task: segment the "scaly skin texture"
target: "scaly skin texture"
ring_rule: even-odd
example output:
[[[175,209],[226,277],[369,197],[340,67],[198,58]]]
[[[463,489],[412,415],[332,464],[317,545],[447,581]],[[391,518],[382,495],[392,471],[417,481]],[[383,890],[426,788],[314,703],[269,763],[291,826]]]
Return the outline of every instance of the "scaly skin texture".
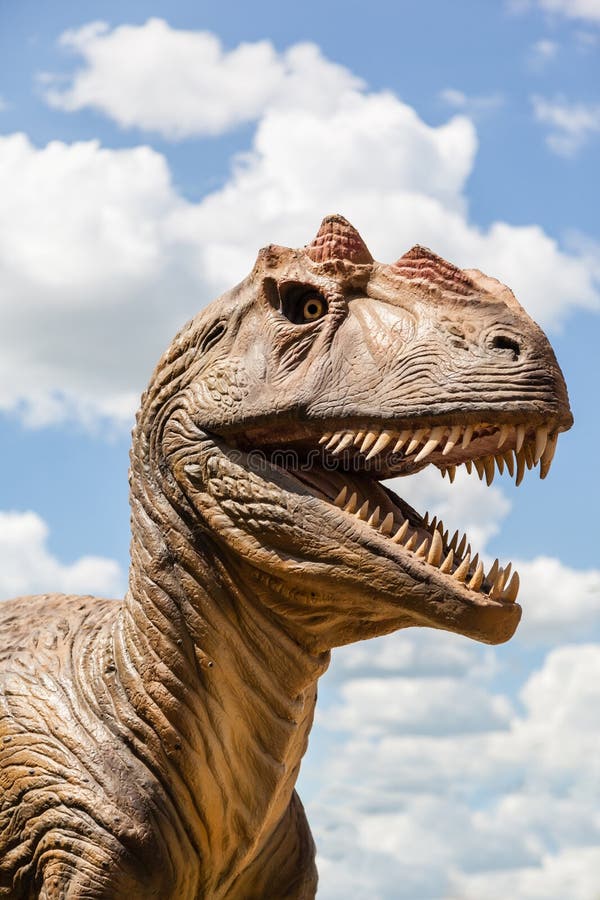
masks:
[[[294,787],[313,718],[317,681],[328,665],[330,648],[413,625],[429,625],[495,644],[509,638],[519,622],[518,579],[496,564],[487,575],[463,540],[423,517],[378,482],[432,464],[451,476],[462,463],[491,479],[495,465],[517,470],[517,480],[539,461],[545,476],[559,433],[572,423],[563,379],[548,342],[505,287],[475,271],[464,272],[417,246],[391,267],[375,263],[356,230],[339,216],[331,216],[306,249],[264,248],[247,280],[208,307],[183,329],[160,362],[143,397],[133,436],[130,473],[132,534],[129,590],[123,601],[49,595],[0,604],[0,898],[176,899],[314,898],[316,885],[313,841]]]

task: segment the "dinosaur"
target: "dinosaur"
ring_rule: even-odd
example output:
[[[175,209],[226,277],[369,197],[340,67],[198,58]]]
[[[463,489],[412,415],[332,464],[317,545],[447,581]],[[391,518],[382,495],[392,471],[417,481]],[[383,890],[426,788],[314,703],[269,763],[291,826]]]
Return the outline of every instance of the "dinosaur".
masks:
[[[328,216],[313,241],[299,251],[271,244],[260,251],[250,276],[204,309],[182,329],[158,364],[137,414],[130,457],[131,568],[124,601],[50,594],[0,603],[0,898],[56,900],[314,898],[317,881],[314,844],[295,785],[313,719],[317,681],[328,665],[332,648],[413,625],[442,629],[492,644],[508,641],[519,623],[518,575],[496,560],[487,573],[463,536],[413,509],[381,481],[433,465],[451,480],[460,465],[491,482],[497,469],[517,478],[539,465],[542,478],[548,473],[559,434],[573,424],[565,384],[549,342],[505,286],[475,270],[462,270],[417,245],[390,266],[376,263],[357,231],[342,216]]]

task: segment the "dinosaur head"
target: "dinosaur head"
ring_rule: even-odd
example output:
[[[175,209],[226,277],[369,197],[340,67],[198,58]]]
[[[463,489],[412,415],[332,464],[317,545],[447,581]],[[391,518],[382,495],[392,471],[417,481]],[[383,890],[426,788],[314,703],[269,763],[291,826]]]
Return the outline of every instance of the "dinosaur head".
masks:
[[[452,478],[461,464],[491,481],[496,467],[520,478],[539,463],[542,478],[548,471],[559,434],[573,424],[565,384],[549,342],[506,287],[474,270],[462,271],[421,246],[414,247],[389,266],[375,262],[358,233],[341,216],[326,217],[314,241],[301,250],[269,246],[260,251],[253,271],[242,283],[206,308],[180,333],[157,369],[145,405],[153,408],[150,442],[161,473],[194,534],[203,534],[229,569],[256,586],[256,596],[295,638],[319,650],[413,625],[442,628],[494,644],[510,638],[519,622],[518,576],[497,563],[487,573],[466,538],[417,512],[381,482],[388,477],[409,475],[430,465]]]

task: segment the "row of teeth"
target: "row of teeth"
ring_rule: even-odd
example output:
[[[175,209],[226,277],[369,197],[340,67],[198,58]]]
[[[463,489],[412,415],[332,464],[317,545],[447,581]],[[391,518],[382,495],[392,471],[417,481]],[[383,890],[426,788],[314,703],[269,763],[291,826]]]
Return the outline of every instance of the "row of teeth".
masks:
[[[418,531],[410,526],[407,518],[395,532],[394,513],[388,512],[382,520],[379,505],[371,513],[368,498],[361,505],[357,493],[353,492],[348,500],[348,489],[345,485],[333,502],[337,507],[355,516],[388,537],[394,543],[401,545],[405,550],[412,551],[415,557],[424,559],[428,563],[462,583],[470,590],[479,592],[485,579],[491,587],[488,594],[491,598],[514,602],[518,594],[520,581],[516,570],[511,575],[512,563],[501,569],[497,558],[486,575],[478,554],[471,560],[471,548],[465,536],[456,531],[451,539],[441,520],[433,519],[431,524],[427,513],[423,521],[423,527],[431,532],[431,537],[426,537],[417,547]],[[444,556],[444,545],[448,550]]]
[[[506,466],[512,478],[516,471],[516,485],[520,484],[526,468],[532,469],[540,462],[540,478],[546,478],[555,453],[558,431],[551,432],[549,424],[537,427],[534,437],[526,442],[527,427],[523,424],[494,426],[481,424],[425,427],[394,432],[387,430],[370,430],[326,432],[319,441],[334,456],[351,447],[357,448],[359,452],[365,454],[365,460],[371,460],[385,451],[395,454],[401,452],[406,460],[410,456],[410,462],[419,463],[435,451],[440,451],[444,457],[456,448],[466,450],[474,438],[480,437],[481,433],[492,428],[497,441],[497,453],[465,462],[468,472],[474,466],[481,479],[485,477],[488,484],[493,481],[496,466],[501,474]],[[452,482],[456,471],[455,465],[440,467],[443,475],[448,474]],[[514,450],[499,451],[507,444],[514,445]]]

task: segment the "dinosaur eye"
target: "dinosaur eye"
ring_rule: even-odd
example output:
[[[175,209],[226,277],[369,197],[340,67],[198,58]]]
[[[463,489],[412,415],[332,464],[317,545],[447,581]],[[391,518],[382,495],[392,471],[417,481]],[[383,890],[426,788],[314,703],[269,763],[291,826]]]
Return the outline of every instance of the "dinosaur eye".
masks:
[[[324,301],[320,296],[316,295],[305,300],[303,308],[303,316],[306,321],[312,321],[320,318],[325,314],[326,310]]]
[[[280,311],[294,324],[307,324],[323,317],[328,312],[328,305],[326,299],[312,287],[305,284],[293,283],[286,283],[278,285],[279,307]]]

